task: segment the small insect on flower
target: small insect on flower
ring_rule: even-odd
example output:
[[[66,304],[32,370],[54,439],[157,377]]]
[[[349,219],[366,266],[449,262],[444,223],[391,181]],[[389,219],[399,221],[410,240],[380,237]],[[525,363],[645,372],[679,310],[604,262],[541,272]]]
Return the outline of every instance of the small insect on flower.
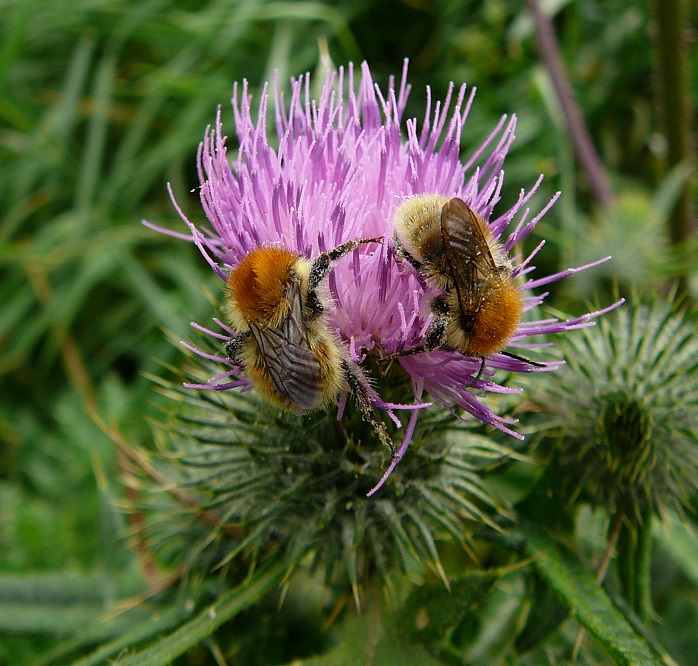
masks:
[[[254,249],[233,269],[227,282],[225,308],[230,324],[239,334],[226,343],[225,348],[230,359],[243,368],[261,396],[274,405],[301,414],[325,406],[343,391],[351,391],[364,420],[371,424],[381,439],[394,454],[394,448],[384,424],[373,413],[370,384],[359,367],[342,348],[327,326],[325,312],[327,305],[319,291],[324,279],[332,272],[338,260],[363,244],[382,242],[381,237],[346,242],[311,261],[280,246],[268,246]]]
[[[404,201],[395,212],[394,243],[397,257],[410,263],[417,271],[424,286],[438,288],[443,292],[431,301],[433,319],[425,334],[423,344],[393,354],[384,360],[436,350],[452,351],[482,359],[479,370],[468,386],[476,383],[482,375],[486,357],[498,352],[534,365],[539,364],[502,351],[517,330],[523,309],[523,299],[513,277],[513,268],[501,245],[494,240],[488,224],[462,200],[434,194],[417,196]]]

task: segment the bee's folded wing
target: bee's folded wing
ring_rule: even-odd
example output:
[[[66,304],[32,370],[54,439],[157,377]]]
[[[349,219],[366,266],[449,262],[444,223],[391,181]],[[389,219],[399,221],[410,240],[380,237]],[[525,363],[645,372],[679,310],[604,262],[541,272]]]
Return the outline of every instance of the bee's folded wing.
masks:
[[[281,323],[279,327],[261,329],[253,326],[249,327],[257,343],[271,380],[279,394],[290,402],[293,408],[299,412],[305,412],[320,406],[324,400],[320,361],[310,347],[308,339],[306,325],[302,317],[302,303],[297,284],[289,295],[292,305],[290,313]]]

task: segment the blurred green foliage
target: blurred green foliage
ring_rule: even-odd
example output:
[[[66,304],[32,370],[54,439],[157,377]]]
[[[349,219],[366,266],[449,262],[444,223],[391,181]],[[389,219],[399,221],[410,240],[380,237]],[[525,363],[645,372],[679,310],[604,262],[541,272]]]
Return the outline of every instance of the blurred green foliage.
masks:
[[[541,268],[555,270],[609,253],[622,255],[604,272],[589,273],[554,295],[553,303],[562,310],[583,311],[586,299],[611,302],[611,289],[664,289],[667,279],[694,269],[695,243],[672,251],[663,242],[663,226],[674,190],[689,176],[664,169],[662,136],[654,104],[650,6],[646,0],[550,1],[567,71],[591,133],[623,204],[611,216],[595,209],[584,174],[578,171],[554,95],[536,52],[531,21],[522,3],[506,0],[342,0],[334,2],[239,0],[76,0],[70,4],[39,0],[0,1],[0,238],[0,522],[0,664],[28,664],[49,658],[58,641],[111,601],[144,589],[134,555],[122,538],[126,522],[117,509],[119,468],[113,443],[93,416],[114,424],[128,441],[147,444],[160,400],[146,374],[167,375],[183,361],[174,340],[188,338],[188,321],[208,321],[220,286],[194,247],[146,229],[141,218],[179,231],[183,227],[165,191],[169,181],[187,215],[201,221],[194,153],[205,129],[222,103],[224,130],[234,133],[229,100],[233,82],[246,77],[255,91],[278,70],[281,79],[317,68],[319,39],[326,39],[334,63],[367,60],[380,84],[401,70],[403,57],[409,57],[412,89],[407,116],[422,116],[427,84],[440,99],[450,80],[476,85],[479,91],[463,135],[464,149],[479,144],[504,112],[518,114],[517,139],[507,161],[503,207],[510,203],[542,173],[547,176],[536,200],[543,201],[560,188],[564,194],[537,231],[549,244],[537,259]],[[689,664],[697,649],[696,573],[682,568],[685,543],[658,532],[664,566],[658,572],[656,611],[668,621],[660,639],[681,664]],[[266,646],[255,658],[249,643],[239,646],[240,664],[274,663],[309,654],[306,646],[293,653],[293,632],[271,605],[254,625],[255,637]],[[2,585],[2,574],[18,574],[39,587],[45,619],[25,622],[16,604],[32,601]],[[483,639],[469,651],[475,663],[494,663],[502,655]],[[216,652],[210,643],[181,663],[214,663]],[[486,610],[502,625],[513,620],[493,602]],[[296,631],[307,641],[308,631],[322,633],[315,617]],[[521,578],[511,578],[512,599],[524,599]],[[93,643],[119,633],[117,617]],[[693,72],[691,96],[698,100],[698,71]],[[46,575],[58,576],[51,593],[46,591]],[[695,6],[688,17],[696,25]],[[690,60],[698,61],[695,43]]]

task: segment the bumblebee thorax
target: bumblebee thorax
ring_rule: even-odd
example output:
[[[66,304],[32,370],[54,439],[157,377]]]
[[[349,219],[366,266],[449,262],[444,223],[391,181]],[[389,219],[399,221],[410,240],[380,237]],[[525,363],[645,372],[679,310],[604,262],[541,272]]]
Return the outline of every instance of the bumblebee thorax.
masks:
[[[242,323],[252,324],[260,328],[277,327],[284,318],[288,316],[291,306],[289,296],[295,286],[302,278],[298,271],[299,263],[303,261],[297,255],[282,247],[262,247],[254,250],[247,255],[230,274],[227,285],[228,303],[228,313],[236,328],[248,328]]]

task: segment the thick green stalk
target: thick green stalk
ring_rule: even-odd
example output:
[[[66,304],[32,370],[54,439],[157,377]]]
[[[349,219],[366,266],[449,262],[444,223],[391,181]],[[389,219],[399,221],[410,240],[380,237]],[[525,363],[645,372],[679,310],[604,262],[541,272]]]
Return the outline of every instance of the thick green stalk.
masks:
[[[656,58],[656,68],[658,83],[657,103],[659,115],[662,120],[662,130],[667,142],[667,164],[668,170],[680,164],[694,165],[692,155],[693,149],[690,133],[692,112],[689,91],[689,56],[686,14],[686,3],[681,0],[654,0]],[[668,235],[673,245],[681,246],[688,238],[691,213],[690,183],[686,182],[668,219]],[[688,282],[687,275],[682,275],[679,281],[680,293],[687,294]]]
[[[629,526],[626,522],[622,527],[618,545],[618,570],[624,596],[631,608],[643,622],[647,622],[651,616],[650,572],[652,537],[651,532],[652,516],[651,512],[646,512],[642,517],[642,523]]]

